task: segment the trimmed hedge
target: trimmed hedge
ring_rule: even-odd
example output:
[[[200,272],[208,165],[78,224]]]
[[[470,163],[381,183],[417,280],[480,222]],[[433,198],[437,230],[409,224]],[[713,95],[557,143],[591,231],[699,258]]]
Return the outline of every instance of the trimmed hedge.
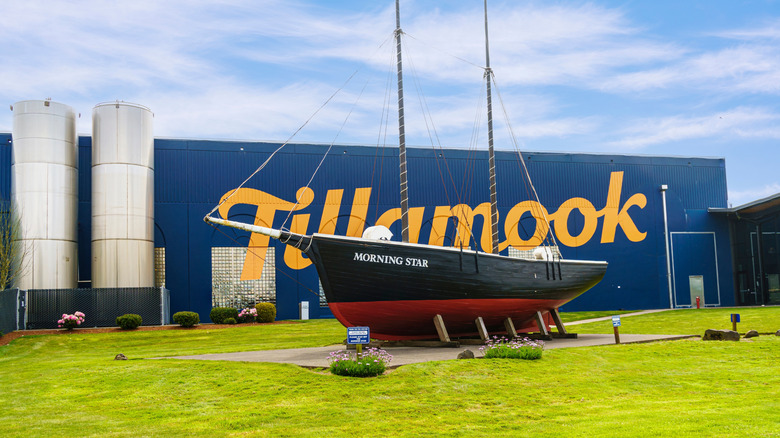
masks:
[[[211,310],[210,314],[210,318],[213,324],[227,324],[226,320],[231,317],[234,321],[238,319],[238,310],[233,308],[225,307],[216,307]]]
[[[236,324],[237,322],[235,318],[229,317],[230,318],[226,318],[223,323],[226,324]]]
[[[142,317],[137,314],[126,314],[116,318],[116,324],[123,329],[128,330],[137,328],[142,325]]]
[[[192,327],[195,325],[199,324],[199,316],[197,313],[189,311],[183,311],[173,314],[173,321],[183,327]]]
[[[276,306],[272,303],[264,302],[262,303],[258,303],[255,307],[257,311],[257,322],[263,323],[267,323],[274,322],[276,315]]]

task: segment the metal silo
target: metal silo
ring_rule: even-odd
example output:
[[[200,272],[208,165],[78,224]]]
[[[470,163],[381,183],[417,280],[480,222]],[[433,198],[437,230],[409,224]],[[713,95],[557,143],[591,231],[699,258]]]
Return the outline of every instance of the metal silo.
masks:
[[[117,287],[154,287],[154,147],[152,125],[153,114],[147,107],[123,102],[97,104],[93,110],[92,175],[92,286],[96,288]]]
[[[16,280],[16,286],[23,289],[53,289],[76,288],[78,280],[77,263],[78,148],[76,130],[76,116],[72,108],[63,104],[46,100],[19,101],[13,105],[12,187],[11,198],[19,215],[20,237],[24,244],[21,256],[21,274]]]

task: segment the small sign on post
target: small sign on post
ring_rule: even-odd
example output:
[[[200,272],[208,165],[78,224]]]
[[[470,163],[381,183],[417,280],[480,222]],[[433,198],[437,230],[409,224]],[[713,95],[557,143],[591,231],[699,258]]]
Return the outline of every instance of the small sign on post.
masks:
[[[620,344],[619,329],[621,323],[619,314],[614,316],[612,316],[612,322],[614,331],[615,341],[616,344]]]
[[[370,343],[370,327],[347,327],[347,344],[352,345],[356,345],[356,349],[358,357],[362,352],[362,345]]]
[[[737,323],[741,322],[740,321],[740,314],[731,314],[731,320],[733,329],[736,333],[737,329]]]

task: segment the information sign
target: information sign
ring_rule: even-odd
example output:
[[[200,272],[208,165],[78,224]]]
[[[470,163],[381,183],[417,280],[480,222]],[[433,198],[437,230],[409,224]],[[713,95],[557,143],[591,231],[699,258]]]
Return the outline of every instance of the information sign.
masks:
[[[348,327],[347,340],[347,344],[369,344],[370,340],[370,331],[369,327]]]
[[[740,314],[731,314],[730,317],[732,323],[732,327],[733,331],[737,331],[737,323],[741,322],[740,321]]]
[[[616,344],[620,344],[619,329],[620,325],[621,327],[620,316],[618,315],[614,315],[616,316],[612,316],[613,332],[614,330],[615,342]]]

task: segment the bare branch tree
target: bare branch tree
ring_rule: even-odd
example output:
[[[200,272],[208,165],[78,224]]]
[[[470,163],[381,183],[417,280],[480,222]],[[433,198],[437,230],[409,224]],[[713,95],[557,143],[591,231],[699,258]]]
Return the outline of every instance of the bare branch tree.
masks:
[[[19,213],[12,202],[0,199],[0,290],[3,290],[14,285],[17,279],[24,274],[27,258],[27,249],[20,237],[21,237],[21,219]]]

